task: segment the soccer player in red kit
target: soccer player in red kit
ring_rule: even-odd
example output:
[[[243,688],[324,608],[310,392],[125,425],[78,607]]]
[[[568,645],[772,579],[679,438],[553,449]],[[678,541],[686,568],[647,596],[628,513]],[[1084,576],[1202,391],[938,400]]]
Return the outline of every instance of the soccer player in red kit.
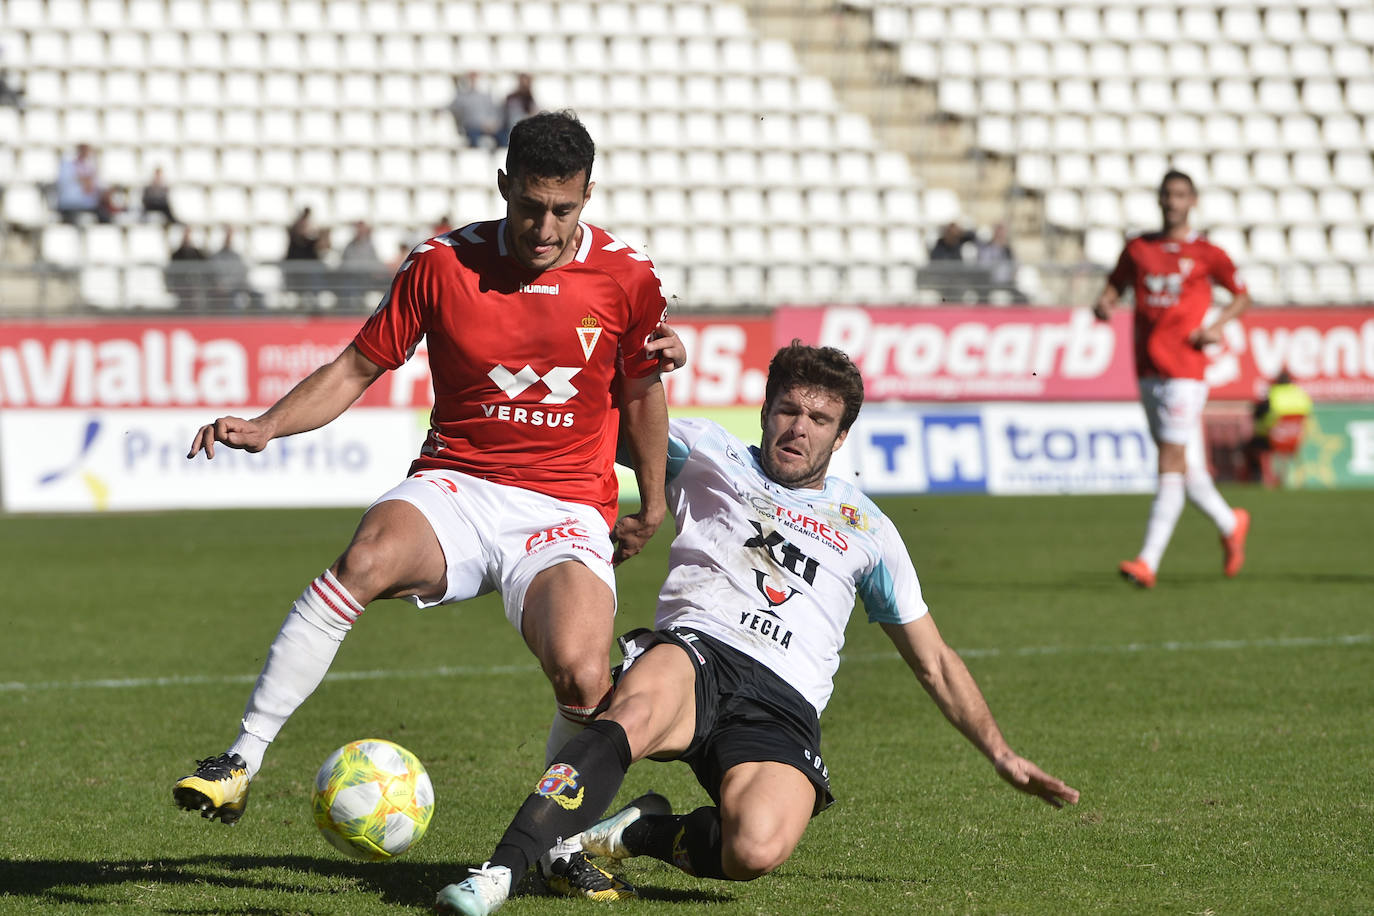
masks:
[[[1221,340],[1224,324],[1242,315],[1252,300],[1227,254],[1191,229],[1188,215],[1198,199],[1192,178],[1180,171],[1168,171],[1158,190],[1164,228],[1129,240],[1094,307],[1096,316],[1104,321],[1128,288],[1134,295],[1134,350],[1142,403],[1158,453],[1158,489],[1152,505],[1143,545],[1137,558],[1119,563],[1120,574],[1144,589],[1154,586],[1159,565],[1187,497],[1214,522],[1222,538],[1225,575],[1236,576],[1242,568],[1250,518],[1246,509],[1231,509],[1217,490],[1206,466],[1201,419],[1208,393],[1204,347]],[[1212,302],[1213,282],[1229,290],[1233,298],[1211,323],[1203,325]]]
[[[667,309],[658,278],[647,258],[579,217],[590,195],[594,144],[581,123],[569,113],[543,113],[514,127],[498,185],[507,205],[506,218],[466,225],[418,245],[399,268],[385,298],[348,347],[254,420],[223,417],[196,433],[188,458],[203,450],[212,459],[216,443],[256,452],[275,438],[319,428],[340,415],[384,372],[402,365],[425,337],[435,393],[429,433],[408,477],[369,507],[346,551],[294,601],[246,707],[239,735],[224,754],[204,760],[173,789],[179,806],[233,824],[245,809],[248,787],[278,730],[323,679],[341,642],[366,606],[376,598],[406,598],[423,608],[499,591],[509,618],[551,681],[558,707],[548,745],[557,749],[607,705],[615,601],[613,564],[638,552],[664,519],[667,410],[658,370],[681,361],[681,351],[663,360],[677,339],[654,340]],[[617,520],[617,484],[613,466],[619,433],[635,462],[641,510]],[[633,891],[597,871],[577,888],[591,896],[629,896]]]

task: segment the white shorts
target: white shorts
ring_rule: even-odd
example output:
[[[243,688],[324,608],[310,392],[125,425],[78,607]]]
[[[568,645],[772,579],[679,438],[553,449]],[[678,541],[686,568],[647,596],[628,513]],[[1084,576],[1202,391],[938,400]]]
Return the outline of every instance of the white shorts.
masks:
[[[1139,380],[1140,397],[1152,437],[1157,441],[1185,445],[1187,449],[1189,466],[1206,467],[1202,431],[1202,415],[1209,393],[1207,382],[1195,379],[1146,377]]]
[[[589,506],[562,500],[522,488],[494,483],[454,471],[426,470],[414,474],[378,498],[373,505],[398,498],[422,511],[438,539],[447,564],[446,594],[436,603],[413,597],[409,599],[421,608],[460,601],[496,590],[502,595],[507,619],[520,632],[526,591],[536,574],[567,560],[581,562],[611,588],[613,613],[615,589],[610,532],[600,512]]]

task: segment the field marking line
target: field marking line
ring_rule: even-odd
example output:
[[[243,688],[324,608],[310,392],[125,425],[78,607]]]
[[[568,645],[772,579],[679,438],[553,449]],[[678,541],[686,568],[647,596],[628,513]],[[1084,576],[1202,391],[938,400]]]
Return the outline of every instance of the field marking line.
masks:
[[[989,658],[1097,654],[1134,654],[1156,652],[1210,651],[1277,648],[1293,649],[1374,644],[1374,634],[1366,633],[1319,637],[1285,637],[1254,639],[1232,639],[1089,646],[1034,646],[1009,649],[989,648],[956,649],[962,658]],[[79,681],[0,682],[0,694],[59,690],[112,689],[248,684],[256,683],[257,674],[203,675],[98,679]],[[389,669],[331,672],[325,681],[360,681],[438,677],[491,676],[534,673],[539,670],[538,664],[482,666],[445,666],[415,670]],[[900,659],[896,650],[856,654],[841,654],[841,661],[871,661]]]

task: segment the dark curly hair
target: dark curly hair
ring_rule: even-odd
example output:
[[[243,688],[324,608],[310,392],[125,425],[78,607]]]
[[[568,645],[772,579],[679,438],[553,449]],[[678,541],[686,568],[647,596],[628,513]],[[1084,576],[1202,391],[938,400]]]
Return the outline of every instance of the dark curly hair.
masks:
[[[841,431],[847,431],[856,419],[864,400],[864,386],[861,374],[848,355],[836,348],[804,345],[799,339],[794,339],[791,344],[778,350],[770,362],[765,392],[764,413],[779,394],[795,386],[821,389],[829,392],[844,402],[844,410],[839,424]]]
[[[511,130],[507,151],[505,172],[514,179],[537,178],[567,179],[582,172],[586,181],[590,180],[595,151],[595,146],[586,128],[570,110],[554,112],[542,112],[520,121]]]

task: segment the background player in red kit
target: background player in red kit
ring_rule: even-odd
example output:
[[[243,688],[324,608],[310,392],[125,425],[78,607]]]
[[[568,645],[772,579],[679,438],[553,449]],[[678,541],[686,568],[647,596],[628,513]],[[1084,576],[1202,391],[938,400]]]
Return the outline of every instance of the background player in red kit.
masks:
[[[1208,471],[1200,419],[1207,397],[1205,345],[1220,342],[1224,325],[1249,307],[1251,299],[1226,252],[1191,230],[1188,213],[1198,200],[1192,179],[1180,171],[1168,171],[1158,190],[1164,228],[1129,240],[1094,307],[1097,317],[1104,321],[1127,288],[1135,295],[1134,348],[1142,402],[1158,452],[1159,481],[1142,547],[1136,559],[1121,562],[1120,574],[1144,588],[1153,587],[1159,565],[1183,507],[1185,495],[1215,523],[1221,535],[1226,576],[1236,576],[1242,567],[1250,519],[1245,509],[1232,509],[1219,494]],[[1229,290],[1234,298],[1209,325],[1203,325],[1212,301],[1213,282]]]
[[[470,224],[420,244],[399,268],[386,297],[347,348],[254,420],[224,417],[198,431],[189,454],[213,457],[215,443],[258,452],[275,438],[315,429],[335,419],[385,371],[405,363],[422,337],[427,339],[435,399],[428,436],[407,478],[369,508],[344,554],[297,598],[272,646],[245,712],[239,736],[222,755],[206,759],[173,789],[178,805],[233,824],[245,810],[249,782],[284,722],[321,682],[344,636],[373,598],[408,598],[421,607],[463,600],[494,589],[502,594],[508,618],[538,658],[559,703],[549,743],[556,750],[604,707],[610,690],[609,655],[615,608],[613,563],[637,553],[663,520],[667,412],[656,353],[677,340],[652,340],[667,311],[660,283],[648,259],[604,231],[578,220],[592,190],[593,143],[582,124],[569,113],[545,113],[523,121],[513,130],[499,188],[508,205],[505,219]],[[635,461],[642,502],[641,511],[616,520],[618,490],[613,465],[618,429]],[[670,369],[682,356],[677,348],[664,364]]]

